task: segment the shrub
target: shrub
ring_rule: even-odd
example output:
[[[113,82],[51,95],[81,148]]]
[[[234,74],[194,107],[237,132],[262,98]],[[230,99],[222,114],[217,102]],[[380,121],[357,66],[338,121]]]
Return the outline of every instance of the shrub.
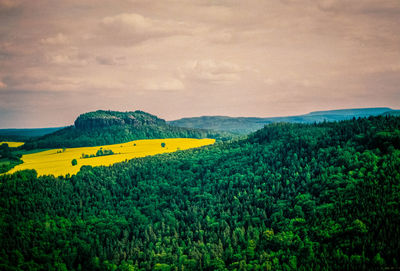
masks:
[[[74,158],[71,162],[72,166],[78,165],[77,164],[77,160],[75,159]]]

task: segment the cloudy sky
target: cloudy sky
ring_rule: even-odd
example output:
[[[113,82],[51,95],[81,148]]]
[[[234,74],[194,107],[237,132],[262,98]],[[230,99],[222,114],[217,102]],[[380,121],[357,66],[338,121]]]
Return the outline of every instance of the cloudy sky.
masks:
[[[71,124],[80,113],[100,109],[127,111],[140,109],[170,120],[184,117],[206,115],[252,116],[264,117],[300,114],[316,110],[384,106],[400,109],[400,0],[394,0],[156,0],[68,0],[63,1],[45,0],[0,0],[0,128],[65,126]]]

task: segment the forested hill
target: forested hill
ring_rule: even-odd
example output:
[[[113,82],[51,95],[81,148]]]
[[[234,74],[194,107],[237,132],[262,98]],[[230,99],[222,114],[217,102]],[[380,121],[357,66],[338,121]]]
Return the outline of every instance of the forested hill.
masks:
[[[219,143],[203,148],[134,160],[109,167],[83,168],[76,176],[58,179],[48,176],[37,178],[33,171],[20,172],[10,176],[0,176],[0,266],[6,270],[78,270],[398,270],[400,266],[400,129],[400,117],[381,116],[340,122],[313,124],[271,124],[243,140],[227,143]]]
[[[111,126],[120,126],[129,125],[138,128],[144,126],[165,126],[166,124],[165,120],[159,118],[154,115],[139,110],[132,112],[125,112],[111,111],[97,110],[99,111],[85,113],[80,115],[74,122],[74,126],[79,129],[88,129],[107,128]]]
[[[223,139],[230,136],[220,132],[213,132],[209,130],[201,129],[185,128],[170,126],[164,120],[143,111],[126,112],[108,111],[98,110],[100,111],[91,112],[80,115],[75,121],[74,126],[70,126],[39,138],[34,138],[28,141],[23,147],[27,149],[44,148],[67,147],[95,146],[100,145],[121,143],[139,139],[168,138],[176,138],[180,137],[189,138],[212,138]]]
[[[328,121],[339,121],[362,117],[376,116],[387,113],[389,114],[396,111],[386,107],[380,107],[376,108],[343,109],[339,110],[317,111],[303,115],[282,117],[269,117],[265,118],[253,117],[238,117],[216,116],[207,116],[188,118],[183,118],[178,120],[170,121],[169,124],[180,127],[210,129],[218,131],[225,131],[240,134],[247,134],[263,128],[266,124],[279,122],[300,123],[310,123]]]

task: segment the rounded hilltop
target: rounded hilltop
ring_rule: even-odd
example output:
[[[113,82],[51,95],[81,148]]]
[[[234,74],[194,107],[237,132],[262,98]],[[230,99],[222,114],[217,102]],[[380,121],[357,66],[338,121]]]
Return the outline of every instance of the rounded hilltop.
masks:
[[[102,128],[116,125],[119,126],[127,125],[136,127],[144,125],[152,125],[161,126],[166,125],[165,120],[161,119],[156,116],[139,110],[127,112],[111,111],[101,110],[97,110],[97,111],[85,113],[80,115],[74,122],[74,126],[79,129],[85,129]]]
[[[64,128],[53,133],[29,140],[23,147],[27,149],[48,148],[81,147],[97,146],[123,143],[135,140],[144,139],[181,138],[207,138],[222,139],[229,138],[231,136],[208,130],[180,127],[169,125],[165,120],[161,119],[154,115],[138,110],[136,111],[124,112],[101,110],[80,114],[73,125]]]

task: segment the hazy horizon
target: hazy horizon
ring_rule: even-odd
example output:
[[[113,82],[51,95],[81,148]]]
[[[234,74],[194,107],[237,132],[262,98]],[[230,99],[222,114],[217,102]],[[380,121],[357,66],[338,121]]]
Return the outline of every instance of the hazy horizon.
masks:
[[[203,117],[211,117],[209,116],[216,117],[214,116],[221,117],[230,117],[235,118],[244,117],[267,118],[273,118],[286,117],[306,115],[310,113],[322,111],[326,111],[347,110],[367,109],[382,108],[388,108],[391,110],[400,110],[400,109],[392,108],[383,106],[377,106],[379,107],[374,107],[352,108],[340,108],[332,109],[318,110],[314,110],[309,112],[305,112],[300,114],[292,115],[285,115],[265,116],[261,116],[239,115],[235,116],[223,115],[200,115],[188,116],[184,116],[174,119],[165,119],[160,116],[156,116],[167,121],[172,121],[180,119],[188,118]],[[30,129],[53,128],[64,127],[68,126],[73,125],[76,118],[81,114],[87,113],[88,112],[83,112],[76,115],[76,116],[71,123],[66,123],[58,126],[54,126],[32,127],[0,127],[0,129]],[[138,110],[144,111],[140,109],[134,109],[136,110],[120,111],[122,112],[126,112]],[[98,110],[109,111],[109,109],[97,109],[96,111]],[[113,111],[119,111],[117,110],[110,110]],[[152,113],[150,112],[146,112],[150,114]]]
[[[0,128],[25,128],[58,127],[71,124],[79,114],[100,109],[122,111],[143,110],[167,120],[210,115],[254,117],[269,117],[299,115],[315,111],[355,108],[389,107],[393,109],[400,108],[400,37],[398,30],[400,23],[400,1],[393,0],[383,1],[373,0],[357,1],[334,0],[298,1],[294,0],[266,1],[257,0],[241,1],[175,0],[153,1],[135,0],[99,1],[89,0],[53,1],[0,0]]]

